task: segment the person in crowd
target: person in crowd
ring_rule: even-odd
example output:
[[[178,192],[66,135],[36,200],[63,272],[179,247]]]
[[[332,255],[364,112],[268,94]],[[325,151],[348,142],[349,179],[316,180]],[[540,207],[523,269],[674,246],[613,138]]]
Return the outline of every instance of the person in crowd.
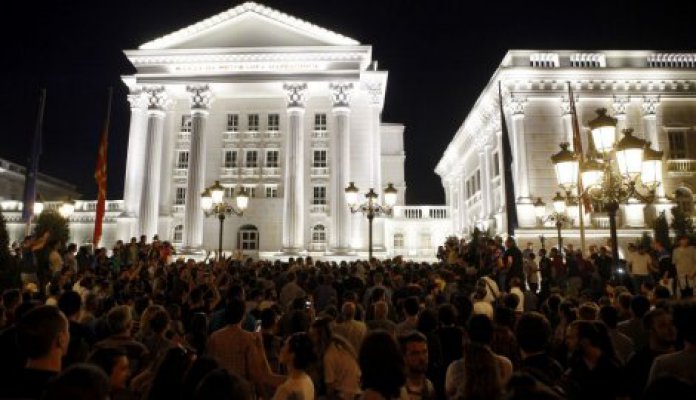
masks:
[[[0,398],[39,399],[52,380],[58,376],[62,369],[62,359],[67,354],[70,341],[69,322],[63,313],[56,307],[43,305],[34,308],[21,317],[17,324],[17,344],[26,357],[26,363],[23,369],[12,371],[7,375],[0,377]]]
[[[298,298],[306,296],[306,292],[298,285],[297,280],[297,275],[293,272],[289,272],[287,275],[287,281],[280,291],[279,300],[281,305],[287,309],[289,309],[291,305],[292,301]]]
[[[434,385],[426,376],[428,369],[428,340],[421,332],[414,331],[399,338],[400,347],[404,357],[404,362],[406,369],[406,382],[402,389],[401,399],[418,400],[430,400],[436,398],[436,393]]]
[[[689,302],[679,304],[675,305],[674,314],[674,321],[679,334],[684,342],[684,348],[680,351],[668,354],[661,355],[656,357],[652,365],[649,375],[648,384],[663,376],[667,375],[681,379],[690,385],[696,385],[696,370],[693,365],[696,365],[696,303]]]
[[[550,345],[551,333],[551,327],[549,322],[544,315],[536,312],[531,312],[522,315],[518,321],[515,328],[515,333],[519,346],[521,355],[520,370],[529,374],[549,387],[556,387],[560,384],[564,371],[559,362],[549,355],[548,350]]]
[[[307,371],[313,363],[317,361],[317,357],[312,340],[307,333],[300,332],[292,335],[286,340],[280,354],[280,361],[287,369],[288,373],[287,378],[277,389],[273,397],[274,400],[298,399],[310,400],[314,400],[315,396],[315,392],[314,385]]]
[[[657,261],[658,269],[657,275],[655,279],[656,284],[667,288],[671,295],[675,294],[676,285],[677,271],[673,263],[672,256],[666,245],[659,240],[655,240],[654,244]]]
[[[648,333],[645,328],[642,320],[644,316],[650,309],[650,303],[648,299],[641,295],[636,295],[631,299],[630,306],[631,318],[618,324],[617,327],[617,331],[627,336],[633,343],[635,352],[641,350],[648,344]]]
[[[618,318],[619,320],[618,311],[614,306],[605,305],[599,311],[599,318],[606,326],[618,359],[621,365],[625,365],[634,352],[634,345],[632,340],[627,336],[617,330]]]
[[[396,324],[388,318],[389,316],[389,304],[385,301],[377,301],[371,305],[372,309],[372,319],[368,320],[366,324],[368,331],[373,331],[378,329],[387,331],[396,337]]]
[[[78,363],[68,368],[59,375],[56,378],[47,388],[42,397],[43,400],[62,400],[66,399],[77,400],[110,400],[109,380],[108,376],[98,367],[90,364]]]
[[[647,382],[648,380],[650,369],[656,357],[661,355],[673,353],[676,349],[677,332],[673,322],[672,315],[664,309],[656,308],[645,314],[643,318],[643,324],[649,336],[648,346],[634,353],[626,365],[624,374],[637,382]],[[632,399],[640,399],[644,388],[642,384],[629,385],[629,393]]]
[[[314,342],[317,353],[319,374],[316,381],[318,385],[324,385],[324,391],[327,398],[344,400],[353,399],[360,394],[360,368],[357,362],[357,356],[355,350],[347,340],[340,336],[334,335],[332,331],[332,320],[327,317],[321,317],[314,321],[310,330],[311,337]]]
[[[401,389],[406,382],[406,371],[402,354],[394,337],[387,332],[378,330],[369,333],[363,343],[359,355],[359,365],[362,372],[361,381],[363,391],[362,400],[386,400],[399,398],[401,394]]]
[[[403,303],[403,312],[405,317],[404,320],[396,325],[396,333],[398,337],[413,330],[416,330],[418,325],[418,316],[420,312],[420,303],[417,297],[413,296],[405,299]]]
[[[193,400],[253,400],[253,391],[249,382],[238,375],[232,374],[224,368],[220,368],[212,371],[204,376],[197,388]]]
[[[132,376],[136,375],[148,366],[150,353],[147,347],[131,337],[133,321],[131,311],[128,306],[123,305],[112,308],[107,315],[107,323],[111,335],[105,339],[100,341],[95,344],[96,349],[107,347],[121,347],[125,349],[128,355]]]
[[[95,338],[92,330],[85,325],[79,322],[79,318],[82,306],[82,299],[75,291],[66,291],[60,297],[58,301],[58,307],[69,320],[70,342],[68,351],[62,364],[66,367],[75,363],[84,362],[88,357],[90,348],[95,342]]]
[[[113,399],[127,399],[131,397],[127,386],[130,375],[129,363],[126,351],[120,347],[104,347],[96,350],[89,356],[87,363],[95,365],[102,369],[109,378],[110,396]]]
[[[364,337],[367,331],[367,328],[364,322],[355,319],[356,306],[355,303],[349,302],[345,302],[342,308],[342,322],[337,323],[335,326],[334,332],[338,335],[342,336],[348,340],[356,351],[359,351],[361,345]]]
[[[678,246],[675,247],[672,254],[672,258],[676,271],[676,285],[679,290],[679,295],[682,297],[689,297],[693,296],[693,288],[696,283],[696,247],[690,244],[688,236],[682,236],[678,238]]]

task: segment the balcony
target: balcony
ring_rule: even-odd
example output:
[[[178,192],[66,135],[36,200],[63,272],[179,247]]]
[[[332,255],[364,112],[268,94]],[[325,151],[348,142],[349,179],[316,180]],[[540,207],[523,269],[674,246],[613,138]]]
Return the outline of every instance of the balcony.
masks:
[[[447,206],[395,206],[393,213],[394,218],[413,219],[447,219]]]
[[[669,176],[674,177],[689,177],[696,173],[696,159],[668,159],[667,162],[667,169]]]
[[[185,205],[183,204],[172,205],[172,213],[175,214],[183,214],[184,212]]]
[[[261,138],[261,133],[257,131],[246,131],[245,133],[244,131],[243,138],[246,140],[257,140]]]
[[[260,168],[258,167],[244,167],[242,168],[241,169],[241,175],[245,177],[248,176],[255,176],[260,175]]]
[[[173,176],[176,180],[176,178],[183,179],[187,178],[188,169],[186,168],[175,168],[173,172]]]
[[[310,207],[310,213],[313,214],[326,214],[328,211],[328,205],[324,204],[312,204]]]
[[[239,173],[239,169],[236,167],[232,167],[230,168],[226,167],[222,167],[220,171],[220,176],[223,177],[236,177]]]
[[[223,142],[228,142],[237,141],[241,138],[239,132],[235,131],[226,131],[222,133],[222,136]]]
[[[314,130],[312,133],[312,138],[315,139],[328,139],[328,131],[324,130]]]
[[[329,174],[329,168],[327,167],[312,167],[310,172],[312,176],[328,176]]]
[[[280,168],[278,167],[264,167],[263,170],[263,175],[266,176],[280,176]]]
[[[280,131],[276,130],[268,130],[270,131],[266,131],[263,136],[265,140],[266,139],[271,139],[269,140],[279,139],[281,138],[281,134]]]
[[[185,131],[181,130],[183,131],[178,132],[177,137],[177,141],[180,142],[186,143],[190,143],[191,137],[191,133],[189,129],[189,131]]]

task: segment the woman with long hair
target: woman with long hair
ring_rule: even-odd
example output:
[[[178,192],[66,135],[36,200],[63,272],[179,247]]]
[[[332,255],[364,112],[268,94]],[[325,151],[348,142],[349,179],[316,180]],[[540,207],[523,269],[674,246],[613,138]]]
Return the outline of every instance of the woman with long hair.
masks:
[[[401,389],[406,380],[404,360],[400,350],[393,336],[385,331],[377,330],[368,334],[364,340],[359,353],[359,363],[362,373],[361,381],[363,392],[362,400],[378,400],[395,399],[400,397]]]
[[[355,351],[350,343],[342,337],[333,334],[330,318],[324,317],[314,321],[310,330],[310,335],[314,342],[318,358],[318,372],[314,383],[318,383],[319,393],[325,394],[327,398],[352,399],[360,393],[360,372]]]
[[[172,347],[167,351],[156,369],[145,398],[149,400],[166,399],[179,399],[182,395],[184,377],[191,364],[192,358],[190,354],[181,347]]]
[[[314,385],[307,371],[317,359],[313,343],[308,334],[303,332],[299,332],[290,336],[285,342],[280,354],[280,362],[286,366],[288,373],[286,381],[278,387],[273,398],[275,400],[297,399],[306,400],[314,400],[315,396]]]
[[[489,347],[477,343],[471,342],[464,346],[464,356],[465,364],[463,382],[459,383],[456,397],[467,400],[496,400],[501,398],[503,386],[500,377],[499,364],[494,354]]]

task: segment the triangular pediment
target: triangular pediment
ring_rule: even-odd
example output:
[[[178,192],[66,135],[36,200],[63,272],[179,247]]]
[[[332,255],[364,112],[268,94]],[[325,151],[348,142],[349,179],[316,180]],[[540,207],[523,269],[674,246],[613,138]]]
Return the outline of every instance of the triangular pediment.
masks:
[[[268,47],[307,46],[358,45],[357,41],[272,9],[253,2],[247,2],[233,8],[140,46],[140,49],[182,49]]]

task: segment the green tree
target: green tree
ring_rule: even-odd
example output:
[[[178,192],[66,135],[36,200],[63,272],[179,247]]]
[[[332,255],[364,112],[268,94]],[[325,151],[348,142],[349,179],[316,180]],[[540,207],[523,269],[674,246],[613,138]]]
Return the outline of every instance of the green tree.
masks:
[[[669,227],[665,213],[663,210],[653,223],[654,237],[656,241],[659,241],[664,244],[665,247],[669,249],[671,248],[671,243],[669,233]]]
[[[45,210],[38,216],[36,224],[35,231],[40,234],[47,231],[51,233],[49,239],[56,239],[61,241],[62,245],[66,245],[68,242],[70,234],[68,220],[61,216],[59,212],[55,210],[49,209]]]
[[[671,227],[674,231],[677,238],[684,236],[688,237],[692,243],[696,237],[694,225],[691,216],[687,214],[679,207],[673,207],[671,211],[673,218],[671,225]]]

